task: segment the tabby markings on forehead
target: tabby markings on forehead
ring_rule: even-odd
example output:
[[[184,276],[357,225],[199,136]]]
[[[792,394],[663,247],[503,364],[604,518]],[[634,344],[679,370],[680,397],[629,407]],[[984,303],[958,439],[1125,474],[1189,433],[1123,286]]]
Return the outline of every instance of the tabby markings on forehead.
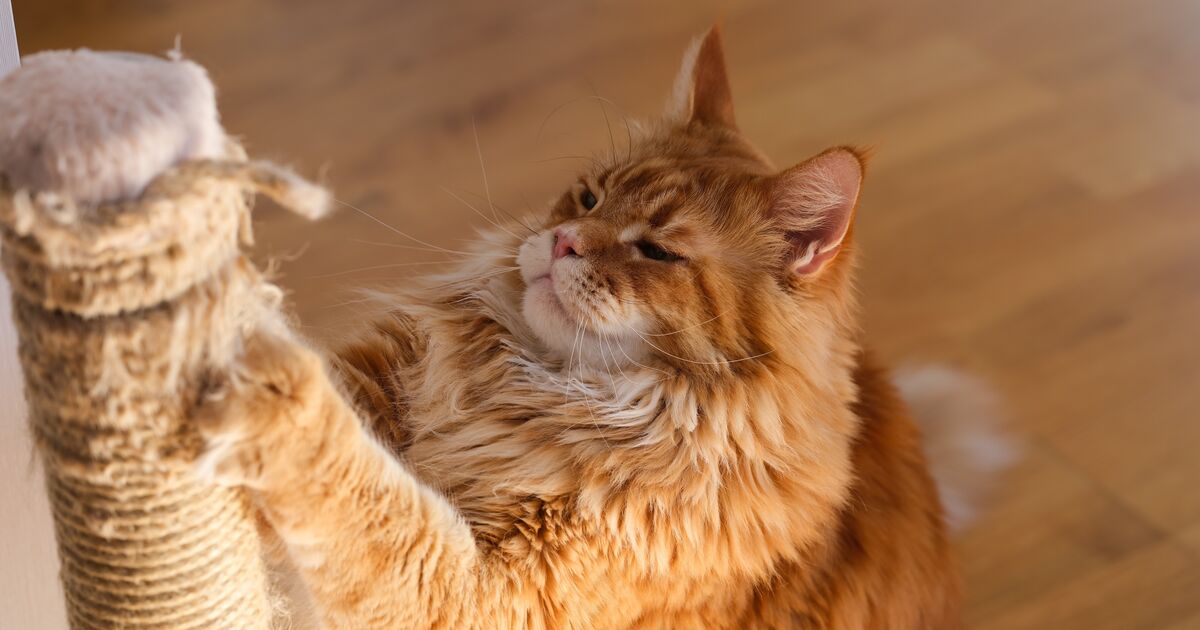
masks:
[[[615,174],[612,178],[611,190],[619,190],[628,193],[635,193],[670,176],[678,173],[671,161],[659,159],[650,159],[643,162],[629,166]]]
[[[658,228],[665,226],[674,215],[682,206],[679,200],[680,194],[670,194],[677,191],[673,190],[672,191],[661,195],[652,202],[651,207],[655,208],[648,219],[648,222],[651,227]]]

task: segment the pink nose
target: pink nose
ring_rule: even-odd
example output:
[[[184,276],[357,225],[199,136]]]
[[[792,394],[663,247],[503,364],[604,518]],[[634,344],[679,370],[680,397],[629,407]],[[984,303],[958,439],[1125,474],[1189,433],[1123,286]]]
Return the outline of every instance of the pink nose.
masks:
[[[564,257],[572,256],[579,257],[576,240],[572,235],[562,230],[556,230],[554,235],[555,237],[553,249],[553,259],[557,260]]]

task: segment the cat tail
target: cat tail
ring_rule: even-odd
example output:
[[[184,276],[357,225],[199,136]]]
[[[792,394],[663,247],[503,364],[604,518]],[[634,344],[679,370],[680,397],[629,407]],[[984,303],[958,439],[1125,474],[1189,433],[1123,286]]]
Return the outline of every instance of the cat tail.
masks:
[[[895,382],[921,430],[931,473],[938,487],[950,532],[959,532],[972,522],[1003,472],[1018,461],[1018,447],[1014,438],[1004,431],[998,397],[988,385],[973,376],[948,367],[929,365],[900,370],[896,375]]]

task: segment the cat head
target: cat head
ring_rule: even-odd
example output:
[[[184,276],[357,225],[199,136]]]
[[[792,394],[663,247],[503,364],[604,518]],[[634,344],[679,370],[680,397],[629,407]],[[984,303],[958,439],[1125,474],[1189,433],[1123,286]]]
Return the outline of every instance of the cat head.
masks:
[[[685,370],[717,370],[769,356],[799,334],[842,325],[850,298],[849,269],[851,227],[863,175],[863,156],[853,148],[832,148],[789,168],[777,170],[738,131],[719,29],[715,28],[688,49],[666,114],[635,137],[627,154],[587,171],[555,202],[537,234],[524,241],[517,259],[524,282],[523,313],[532,332],[561,359],[600,366],[657,361]]]

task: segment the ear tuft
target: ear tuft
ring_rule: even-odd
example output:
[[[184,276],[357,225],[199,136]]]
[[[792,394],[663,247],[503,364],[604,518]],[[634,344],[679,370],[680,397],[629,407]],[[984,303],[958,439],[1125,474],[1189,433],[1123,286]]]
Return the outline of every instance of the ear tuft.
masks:
[[[863,157],[860,152],[845,146],[828,150],[805,162],[781,173],[773,180],[771,195],[771,213],[785,232],[790,248],[784,262],[787,269],[796,274],[807,275],[818,271],[839,252],[853,219],[864,171]]]
[[[731,88],[728,81],[720,25],[712,27],[704,37],[695,39],[686,52],[678,74],[667,110],[668,117],[684,123],[695,123],[736,129]]]

